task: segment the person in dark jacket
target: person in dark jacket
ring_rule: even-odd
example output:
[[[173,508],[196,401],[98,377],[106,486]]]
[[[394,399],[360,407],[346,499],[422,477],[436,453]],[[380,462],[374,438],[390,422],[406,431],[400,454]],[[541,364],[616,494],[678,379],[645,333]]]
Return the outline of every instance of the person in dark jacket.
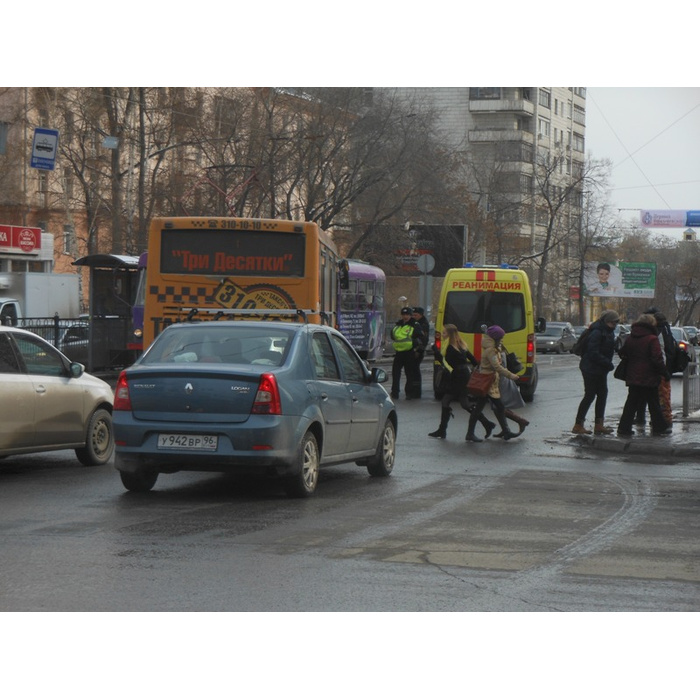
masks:
[[[417,359],[418,371],[420,374],[420,366],[424,358],[425,351],[429,343],[430,333],[430,325],[428,320],[424,314],[424,308],[418,306],[413,308],[412,318],[420,329],[423,339],[423,346],[418,352]],[[422,386],[417,386],[418,398],[419,398],[422,392]]]
[[[665,315],[655,307],[651,307],[643,313],[653,314],[656,320],[656,329],[669,373],[672,371],[675,360],[676,342]],[[673,420],[671,401],[671,382],[664,377],[660,382],[658,389],[660,406],[666,422],[671,427]],[[638,407],[635,419],[635,424],[643,427],[646,423],[646,403]]]
[[[655,317],[650,314],[643,314],[632,326],[629,336],[620,352],[621,359],[627,358],[627,368],[625,380],[628,389],[628,395],[617,430],[619,436],[628,437],[633,435],[632,424],[639,406],[645,401],[650,413],[653,435],[670,435],[672,431],[663,416],[659,402],[658,388],[661,378],[670,376],[657,334]]]
[[[605,414],[608,392],[607,380],[609,372],[613,370],[614,366],[612,361],[615,350],[615,328],[619,322],[619,314],[613,310],[605,310],[591,326],[587,342],[579,364],[584,384],[584,395],[579,405],[574,425],[571,432],[575,434],[591,434],[592,431],[585,428],[585,419],[588,411],[595,399],[594,418],[595,416],[594,432],[599,435],[612,434],[613,429],[604,425]]]
[[[459,400],[461,406],[470,413],[474,410],[475,404],[468,395],[466,387],[471,373],[469,365],[475,367],[479,364],[476,358],[469,350],[466,344],[460,335],[456,326],[452,324],[446,324],[441,335],[445,345],[443,368],[449,371],[449,377],[441,403],[442,407],[440,425],[436,431],[429,433],[430,437],[445,439],[446,435],[446,428],[453,414],[450,405],[454,400]],[[485,438],[490,436],[496,425],[481,414],[479,420],[486,431]]]

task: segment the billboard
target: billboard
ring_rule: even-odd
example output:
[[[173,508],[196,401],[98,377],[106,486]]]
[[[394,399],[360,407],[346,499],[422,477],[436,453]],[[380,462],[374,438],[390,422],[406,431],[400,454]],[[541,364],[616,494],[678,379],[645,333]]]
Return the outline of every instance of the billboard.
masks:
[[[434,268],[430,271],[433,277],[444,277],[448,269],[463,266],[466,231],[465,225],[435,225],[415,224],[410,226],[405,238],[408,245],[404,248],[399,248],[394,251],[395,264],[402,272],[412,274],[420,274],[418,261],[422,255],[431,255],[434,259]]]
[[[695,210],[691,211],[681,210],[641,210],[640,215],[640,219],[642,227],[649,228],[681,228],[689,226],[700,226],[700,211]]]
[[[655,294],[656,272],[656,263],[636,262],[587,262],[584,267],[584,296],[640,298],[653,298]]]

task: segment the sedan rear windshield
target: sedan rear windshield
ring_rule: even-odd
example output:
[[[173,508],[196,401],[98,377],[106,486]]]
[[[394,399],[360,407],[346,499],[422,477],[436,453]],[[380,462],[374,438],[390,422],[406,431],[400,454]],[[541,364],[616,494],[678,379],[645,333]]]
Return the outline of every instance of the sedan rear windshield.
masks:
[[[276,366],[283,364],[293,331],[264,329],[223,327],[219,328],[208,327],[204,329],[200,326],[194,324],[190,326],[173,327],[159,336],[146,354],[142,358],[141,365],[148,365],[166,362],[184,362],[250,364],[262,364]]]

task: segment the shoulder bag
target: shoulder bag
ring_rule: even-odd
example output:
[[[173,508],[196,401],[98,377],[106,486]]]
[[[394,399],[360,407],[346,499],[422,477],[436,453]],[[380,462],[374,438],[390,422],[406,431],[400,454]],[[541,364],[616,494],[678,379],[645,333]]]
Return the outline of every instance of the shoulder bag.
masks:
[[[509,371],[515,374],[521,373],[523,366],[516,353],[512,352],[508,352],[506,347],[502,345],[502,348],[506,355],[506,366]]]
[[[628,365],[628,357],[623,357],[620,361],[616,367],[614,371],[614,378],[624,381],[626,380],[627,369]]]
[[[495,373],[485,373],[477,369],[472,372],[467,385],[467,393],[473,396],[480,397],[487,396],[496,375]]]

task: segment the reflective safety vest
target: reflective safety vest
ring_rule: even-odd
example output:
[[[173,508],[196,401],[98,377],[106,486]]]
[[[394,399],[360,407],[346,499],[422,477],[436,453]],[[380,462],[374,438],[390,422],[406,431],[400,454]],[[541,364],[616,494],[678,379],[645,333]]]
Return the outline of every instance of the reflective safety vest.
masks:
[[[413,346],[413,342],[412,337],[414,329],[412,325],[407,324],[400,326],[395,326],[392,331],[392,337],[393,341],[392,345],[395,351],[399,352],[409,350],[411,350]]]

